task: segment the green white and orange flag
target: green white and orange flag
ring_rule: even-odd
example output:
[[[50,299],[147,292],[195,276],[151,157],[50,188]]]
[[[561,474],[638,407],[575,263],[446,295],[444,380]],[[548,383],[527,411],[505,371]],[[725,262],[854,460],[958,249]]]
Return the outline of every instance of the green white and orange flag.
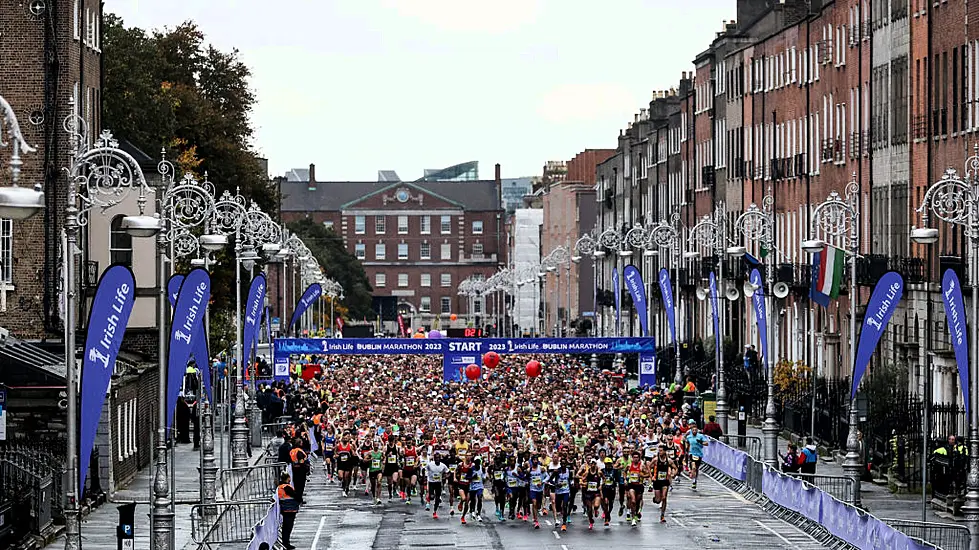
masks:
[[[812,300],[823,307],[827,307],[832,299],[836,299],[839,295],[845,259],[845,254],[843,250],[826,244],[822,250],[814,255],[812,267],[812,280],[810,296]]]

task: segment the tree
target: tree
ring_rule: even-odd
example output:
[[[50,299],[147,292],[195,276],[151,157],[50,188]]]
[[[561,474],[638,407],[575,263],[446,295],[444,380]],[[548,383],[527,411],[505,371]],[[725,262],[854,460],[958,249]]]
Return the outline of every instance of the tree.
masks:
[[[345,296],[344,303],[351,319],[372,319],[377,315],[372,310],[372,289],[361,262],[345,248],[343,241],[332,229],[327,229],[307,218],[287,224],[290,230],[302,240],[321,266],[326,266],[326,276],[336,281],[343,287]]]

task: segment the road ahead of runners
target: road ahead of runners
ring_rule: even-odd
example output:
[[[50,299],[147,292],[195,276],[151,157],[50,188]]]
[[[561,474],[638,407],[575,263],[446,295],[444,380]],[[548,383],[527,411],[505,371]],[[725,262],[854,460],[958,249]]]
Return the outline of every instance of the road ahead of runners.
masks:
[[[406,505],[399,499],[374,507],[361,490],[351,491],[350,498],[343,498],[336,484],[327,483],[322,468],[316,467],[305,489],[305,504],[298,515],[292,541],[299,550],[332,550],[449,548],[527,550],[549,549],[560,550],[617,550],[629,548],[656,549],[700,548],[711,549],[782,549],[805,550],[823,548],[817,541],[795,527],[772,517],[759,508],[706,476],[702,476],[696,493],[686,479],[671,493],[667,524],[658,524],[651,500],[646,504],[651,518],[633,529],[614,513],[611,528],[603,529],[599,523],[593,532],[587,531],[587,520],[578,512],[567,532],[556,531],[550,520],[541,522],[541,530],[535,531],[531,524],[520,521],[500,523],[493,519],[461,525],[457,516],[449,516],[447,505],[443,504],[439,520],[434,520],[421,504]],[[484,503],[484,515],[493,517],[493,503]],[[240,550],[240,545],[223,545],[219,550]]]

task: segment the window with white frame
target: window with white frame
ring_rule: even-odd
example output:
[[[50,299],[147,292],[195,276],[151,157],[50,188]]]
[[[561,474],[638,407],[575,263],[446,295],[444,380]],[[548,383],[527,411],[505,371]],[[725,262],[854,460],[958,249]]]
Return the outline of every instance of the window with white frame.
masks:
[[[354,217],[355,234],[366,234],[366,216],[359,215]]]
[[[386,274],[380,272],[375,274],[375,287],[381,288],[386,286]]]
[[[431,245],[427,242],[423,242],[420,246],[420,260],[431,260]]]
[[[383,243],[375,243],[375,260],[386,260],[386,245]]]
[[[408,260],[408,243],[398,243],[398,260]]]
[[[431,273],[420,273],[420,287],[431,287]]]
[[[8,283],[12,282],[12,219],[0,219],[0,281]]]
[[[472,234],[483,234],[483,220],[473,220],[472,223]]]
[[[441,313],[446,314],[451,313],[451,297],[441,297],[440,302],[441,300],[441,307],[440,309]]]
[[[399,273],[398,276],[398,287],[399,287],[403,288],[408,286],[408,274],[406,273]]]
[[[441,287],[450,287],[452,283],[452,278],[450,273],[442,273],[440,276],[440,281]]]
[[[397,219],[398,223],[398,234],[408,234],[408,216],[404,215],[399,215]]]
[[[386,230],[386,216],[380,215],[375,216],[375,234],[384,234]]]
[[[421,312],[427,313],[431,312],[431,297],[427,296],[423,296],[420,300],[420,306],[419,308]]]
[[[363,243],[355,243],[355,257],[360,260],[364,260],[366,257],[366,245]]]
[[[73,37],[76,41],[80,39],[80,23],[79,4],[79,0],[74,0],[73,5]]]
[[[472,244],[472,253],[474,257],[483,257],[483,245],[481,241],[477,241]]]
[[[431,233],[431,216],[426,215],[420,217],[420,233],[426,235]]]
[[[120,214],[113,217],[110,223],[110,263],[131,266],[132,262],[133,249],[132,244],[132,237],[121,224],[125,216]]]
[[[443,215],[440,222],[441,234],[451,234],[451,216]]]
[[[451,247],[451,243],[442,243],[440,247],[440,260],[452,260]]]

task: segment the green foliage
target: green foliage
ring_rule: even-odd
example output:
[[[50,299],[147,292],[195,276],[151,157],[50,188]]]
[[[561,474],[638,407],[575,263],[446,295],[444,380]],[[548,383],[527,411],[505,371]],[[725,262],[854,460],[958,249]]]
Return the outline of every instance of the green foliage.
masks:
[[[362,265],[344,246],[342,239],[331,229],[327,229],[307,218],[287,224],[288,228],[302,240],[316,258],[320,265],[326,267],[326,276],[335,280],[343,286],[345,297],[343,303],[348,309],[350,318],[357,320],[365,318],[374,319],[377,313],[371,310],[371,298],[372,288]]]

